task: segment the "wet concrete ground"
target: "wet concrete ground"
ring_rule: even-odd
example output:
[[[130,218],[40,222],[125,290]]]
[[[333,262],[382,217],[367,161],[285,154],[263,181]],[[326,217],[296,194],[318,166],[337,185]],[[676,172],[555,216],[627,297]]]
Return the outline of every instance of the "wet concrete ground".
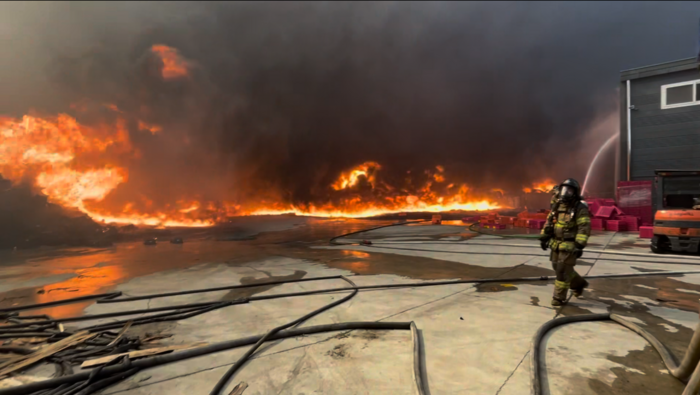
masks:
[[[222,237],[185,240],[185,245],[128,243],[101,250],[56,250],[7,254],[0,267],[0,306],[22,305],[115,290],[130,296],[190,289],[345,274],[359,285],[385,284],[452,279],[507,278],[553,274],[547,256],[533,239],[508,239],[471,233],[461,224],[392,226],[336,240],[343,245],[328,245],[332,236],[391,223],[386,221],[287,219],[271,220],[257,229],[253,220],[238,241],[216,241]],[[431,394],[521,394],[529,392],[530,340],[540,325],[557,316],[613,311],[643,326],[681,358],[699,320],[700,274],[593,280],[588,294],[560,309],[550,307],[552,284],[543,282],[499,282],[479,285],[467,284],[362,291],[351,300],[306,322],[303,326],[352,321],[414,321],[423,335],[428,383]],[[367,394],[413,394],[411,333],[399,331],[356,331],[315,335],[269,343],[232,379],[228,391],[241,380],[250,384],[244,394]],[[553,330],[545,341],[546,394],[681,394],[684,385],[669,375],[656,352],[641,337],[610,321],[567,325]],[[174,334],[162,344],[214,343],[262,333],[339,298],[336,293],[256,302],[224,308],[174,323],[161,323],[132,328],[142,334]],[[144,371],[104,392],[138,394],[208,393],[223,372],[246,351],[244,347]],[[582,274],[635,273],[662,270],[700,270],[700,258],[651,255],[646,242],[631,234],[600,233],[592,236],[590,249],[636,253],[640,256],[609,255],[587,252],[576,268]],[[110,304],[84,303],[47,309],[43,312],[59,317],[238,298],[346,286],[341,280],[327,280]],[[86,322],[72,327],[86,326],[119,319]],[[22,382],[30,377],[16,377],[3,385]],[[360,240],[372,240],[372,246],[357,245]]]

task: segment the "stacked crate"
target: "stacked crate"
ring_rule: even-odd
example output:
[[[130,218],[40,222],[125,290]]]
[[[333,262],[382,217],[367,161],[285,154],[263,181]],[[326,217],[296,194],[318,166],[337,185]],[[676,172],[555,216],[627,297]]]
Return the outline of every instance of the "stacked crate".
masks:
[[[653,227],[651,226],[640,226],[639,228],[640,234],[640,238],[646,238],[651,239],[653,236]]]
[[[605,225],[607,230],[610,231],[626,231],[628,230],[626,222],[619,220],[608,220]]]
[[[501,217],[498,217],[497,223],[501,225],[510,226],[514,225],[515,221],[516,221],[517,217],[500,216]]]
[[[518,214],[517,218],[514,223],[514,227],[528,228],[532,227],[536,229],[540,229],[539,221],[543,221],[547,219],[548,212],[531,213],[527,211],[525,211]]]
[[[623,215],[618,217],[619,220],[625,223],[626,223],[626,227],[628,231],[639,231],[639,218],[635,216],[629,215]]]

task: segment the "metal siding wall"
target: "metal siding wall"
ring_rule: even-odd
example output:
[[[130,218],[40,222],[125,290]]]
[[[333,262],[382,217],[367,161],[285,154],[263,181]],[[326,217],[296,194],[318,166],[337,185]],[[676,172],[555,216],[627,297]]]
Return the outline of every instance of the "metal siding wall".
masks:
[[[632,149],[631,172],[632,180],[653,180],[654,171],[658,169],[700,169],[700,105],[661,110],[661,85],[700,79],[700,73],[696,70],[687,70],[669,74],[640,79],[631,81],[631,102],[635,107],[631,114],[632,124]],[[622,113],[624,118],[622,123],[626,128],[626,113]],[[620,132],[626,134],[626,129]]]

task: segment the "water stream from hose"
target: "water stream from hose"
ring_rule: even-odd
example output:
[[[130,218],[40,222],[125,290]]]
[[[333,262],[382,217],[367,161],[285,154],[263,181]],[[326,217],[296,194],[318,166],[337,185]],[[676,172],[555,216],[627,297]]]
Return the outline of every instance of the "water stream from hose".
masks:
[[[581,192],[581,196],[585,196],[586,187],[587,187],[589,179],[596,164],[598,160],[601,155],[606,149],[615,139],[619,137],[619,134],[615,134],[608,139],[600,148],[597,152],[589,166],[584,182]]]

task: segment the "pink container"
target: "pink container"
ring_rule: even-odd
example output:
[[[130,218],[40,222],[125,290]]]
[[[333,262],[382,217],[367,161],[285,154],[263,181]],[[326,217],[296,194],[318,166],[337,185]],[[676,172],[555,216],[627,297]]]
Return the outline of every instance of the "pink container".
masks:
[[[594,215],[599,218],[603,218],[607,219],[611,217],[614,212],[615,207],[611,206],[601,206]]]
[[[589,212],[592,214],[596,213],[600,207],[600,205],[596,200],[592,200],[590,201],[586,201],[587,205],[588,203]]]
[[[606,223],[606,229],[609,231],[627,231],[627,223],[619,220],[608,220]]]
[[[605,220],[601,218],[592,218],[591,221],[591,229],[594,230],[605,230]]]
[[[462,222],[465,223],[470,223],[468,224],[479,222],[480,218],[479,216],[475,216],[471,217],[466,217],[462,219]]]
[[[640,234],[639,238],[644,238],[651,239],[653,236],[653,227],[651,226],[640,226],[639,229]]]
[[[499,224],[508,225],[513,225],[515,222],[517,218],[518,217],[514,217],[502,216],[498,218],[498,222]]]
[[[627,230],[630,231],[638,231],[639,229],[639,218],[635,216],[621,216],[620,215],[619,220],[626,223],[627,225]]]
[[[614,206],[615,204],[615,200],[613,199],[600,199],[600,204],[603,206]]]

